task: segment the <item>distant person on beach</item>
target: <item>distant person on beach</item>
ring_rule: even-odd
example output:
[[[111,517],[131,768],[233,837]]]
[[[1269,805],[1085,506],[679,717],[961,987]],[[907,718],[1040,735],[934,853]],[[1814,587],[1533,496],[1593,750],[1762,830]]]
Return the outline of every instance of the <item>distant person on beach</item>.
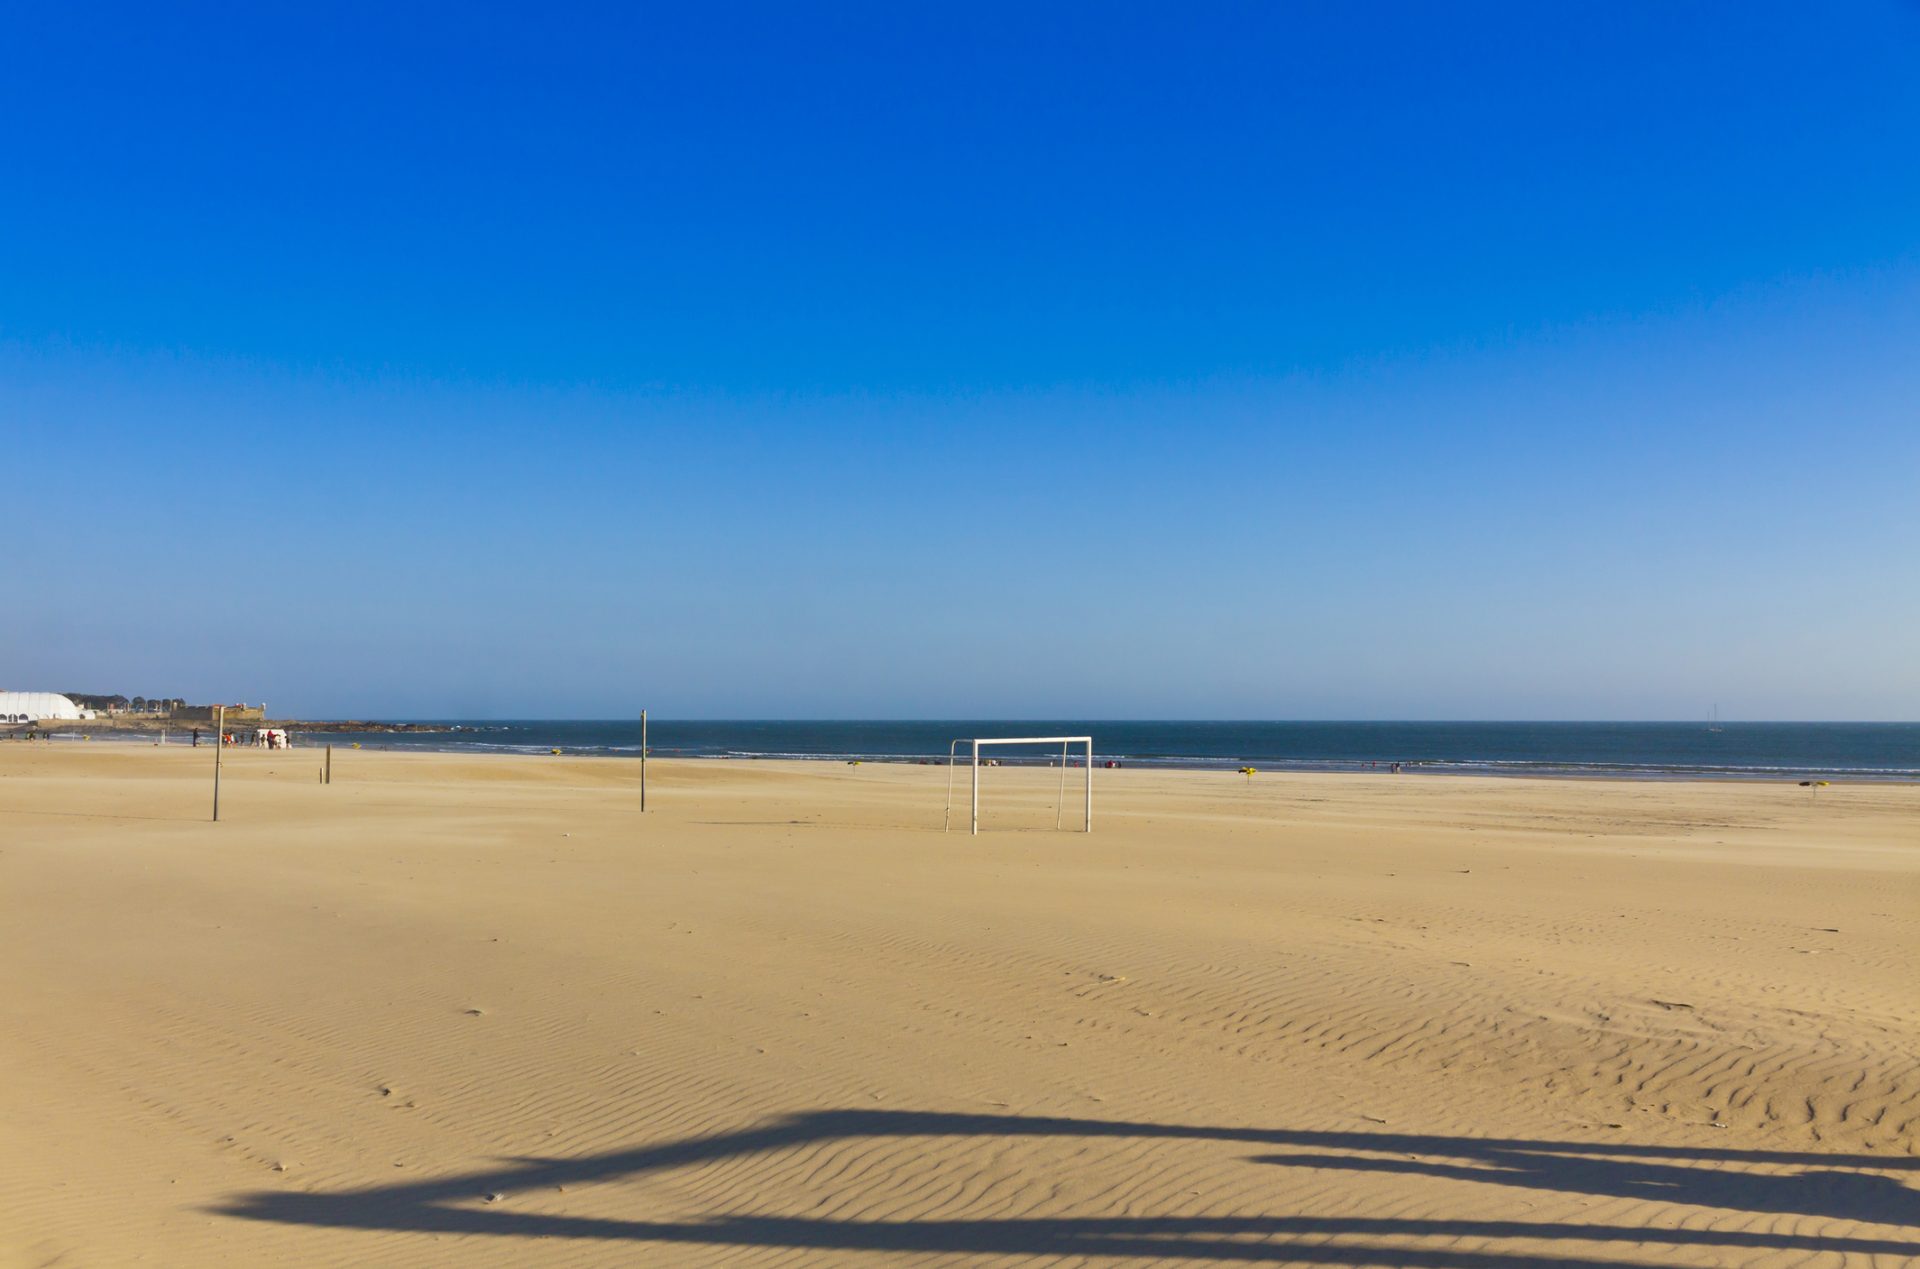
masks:
[[[192,747],[198,747],[200,742],[200,731],[197,727],[192,730]]]

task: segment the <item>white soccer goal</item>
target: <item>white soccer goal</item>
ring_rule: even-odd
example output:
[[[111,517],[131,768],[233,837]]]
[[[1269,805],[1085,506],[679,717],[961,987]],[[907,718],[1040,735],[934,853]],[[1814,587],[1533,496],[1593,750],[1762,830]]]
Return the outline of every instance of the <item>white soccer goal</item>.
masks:
[[[951,829],[954,766],[959,744],[969,744],[971,748],[971,833],[977,835],[979,830],[981,748],[985,746],[1060,744],[1060,796],[1056,805],[1056,829],[1061,828],[1066,792],[1066,776],[1069,746],[1083,746],[1085,757],[1084,832],[1091,833],[1093,752],[1091,736],[1055,736],[1051,737],[990,738],[965,738],[952,740],[949,751],[949,770],[945,830]]]

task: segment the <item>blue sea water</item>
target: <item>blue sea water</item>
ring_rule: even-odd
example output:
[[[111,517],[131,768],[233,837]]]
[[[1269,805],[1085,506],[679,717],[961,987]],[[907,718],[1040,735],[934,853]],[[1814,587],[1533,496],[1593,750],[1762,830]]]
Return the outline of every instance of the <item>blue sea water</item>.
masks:
[[[654,756],[892,761],[944,760],[952,739],[979,736],[1092,734],[1097,763],[1111,760],[1125,765],[1231,769],[1248,765],[1275,770],[1367,770],[1398,762],[1408,771],[1579,777],[1920,779],[1920,723],[1726,723],[1716,732],[1703,723],[1337,722],[935,720],[931,721],[653,720],[648,739]],[[438,720],[430,725],[454,730],[329,734],[327,741],[375,748],[452,750],[637,755],[641,741],[638,721]],[[1028,750],[1025,757],[1045,762],[1045,754]],[[1008,751],[1001,760],[1020,760],[1020,751]]]

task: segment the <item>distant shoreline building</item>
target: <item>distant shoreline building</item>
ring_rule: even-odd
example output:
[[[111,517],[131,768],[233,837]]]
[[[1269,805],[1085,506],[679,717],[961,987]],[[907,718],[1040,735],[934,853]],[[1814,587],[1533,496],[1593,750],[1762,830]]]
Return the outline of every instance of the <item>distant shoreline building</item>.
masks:
[[[63,694],[50,692],[32,692],[0,691],[0,723],[35,723],[45,721],[74,721],[90,719],[95,716],[93,711],[84,709]]]
[[[215,705],[191,705],[175,708],[170,717],[176,721],[199,722],[215,722],[217,710],[224,708],[226,723],[260,722],[265,718],[264,704],[251,706],[243,704],[228,704],[223,707]]]

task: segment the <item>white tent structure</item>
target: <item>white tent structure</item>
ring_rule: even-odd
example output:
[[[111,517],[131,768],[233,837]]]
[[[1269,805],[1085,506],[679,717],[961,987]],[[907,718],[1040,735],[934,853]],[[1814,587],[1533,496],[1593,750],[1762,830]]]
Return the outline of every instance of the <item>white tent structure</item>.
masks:
[[[0,691],[0,723],[28,723],[55,720],[79,720],[92,717],[92,711],[82,709],[65,695],[49,692],[30,692]]]

